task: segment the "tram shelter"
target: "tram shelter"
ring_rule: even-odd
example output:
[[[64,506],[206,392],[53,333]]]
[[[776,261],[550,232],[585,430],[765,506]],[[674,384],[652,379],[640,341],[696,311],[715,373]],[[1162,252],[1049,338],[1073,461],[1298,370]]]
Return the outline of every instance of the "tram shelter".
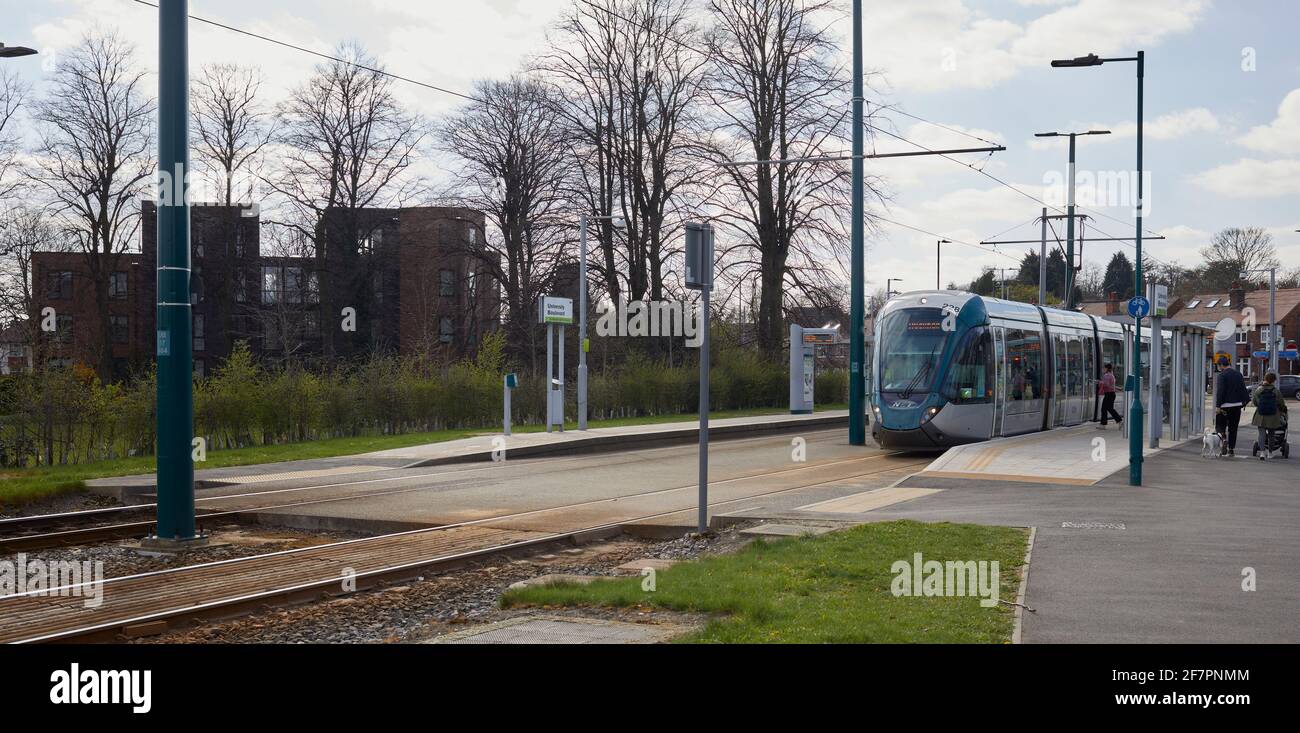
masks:
[[[1145,392],[1143,400],[1147,416],[1148,440],[1151,447],[1158,447],[1161,437],[1175,441],[1181,441],[1203,432],[1205,426],[1206,388],[1210,365],[1207,355],[1207,342],[1213,338],[1214,328],[1170,318],[1150,318],[1144,326],[1144,339],[1140,350]],[[1125,335],[1125,356],[1132,354],[1133,318],[1120,315],[1108,315],[1100,317],[1123,326]],[[1161,338],[1152,338],[1153,333],[1159,333]]]

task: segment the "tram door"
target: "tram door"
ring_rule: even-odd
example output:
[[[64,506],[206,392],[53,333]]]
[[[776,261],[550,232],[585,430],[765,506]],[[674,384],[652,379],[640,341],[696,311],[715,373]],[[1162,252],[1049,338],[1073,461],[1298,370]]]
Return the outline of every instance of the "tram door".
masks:
[[[1005,328],[1001,326],[994,326],[994,350],[993,359],[995,372],[994,377],[994,399],[993,422],[991,428],[990,437],[997,437],[1003,435],[1003,424],[1006,401],[1006,394],[1004,385],[1006,368],[1005,361]]]
[[[1083,421],[1084,387],[1084,370],[1085,366],[1082,340],[1077,336],[1070,336],[1068,346],[1069,351],[1068,360],[1069,398],[1068,403],[1067,424],[1072,425],[1078,424]]]
[[[1053,359],[1054,363],[1053,374],[1053,409],[1054,415],[1052,424],[1057,427],[1067,425],[1067,405],[1069,401],[1067,341],[1068,337],[1057,334],[1052,336],[1053,342]]]

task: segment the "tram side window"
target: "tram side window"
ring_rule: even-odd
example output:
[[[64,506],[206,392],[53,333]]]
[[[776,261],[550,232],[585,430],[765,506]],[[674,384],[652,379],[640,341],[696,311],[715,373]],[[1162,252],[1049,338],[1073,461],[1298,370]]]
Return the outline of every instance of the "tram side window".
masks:
[[[1123,369],[1123,342],[1116,339],[1103,339],[1102,356],[1103,364],[1108,363],[1112,364],[1116,378],[1122,380],[1125,373]]]
[[[985,403],[992,399],[992,359],[993,349],[991,335],[987,328],[979,327],[967,332],[955,352],[944,387],[943,393],[952,402],[960,404]]]
[[[1034,400],[1042,398],[1043,386],[1042,378],[1043,372],[1041,360],[1042,350],[1040,333],[1033,331],[1010,329],[1007,333],[1007,376],[1006,391],[1009,402]],[[1019,410],[1010,409],[1013,414]]]

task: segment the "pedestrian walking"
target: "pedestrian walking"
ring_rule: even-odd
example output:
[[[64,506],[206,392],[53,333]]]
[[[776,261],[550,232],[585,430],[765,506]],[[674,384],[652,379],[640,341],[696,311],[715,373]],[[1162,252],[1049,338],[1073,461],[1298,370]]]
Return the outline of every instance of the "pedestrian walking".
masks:
[[[1276,384],[1276,374],[1270,372],[1265,375],[1263,383],[1255,389],[1249,402],[1256,408],[1251,424],[1257,427],[1258,443],[1260,448],[1259,459],[1264,460],[1270,456],[1268,433],[1284,428],[1287,417],[1287,409],[1284,398]]]
[[[1098,391],[1102,398],[1101,419],[1100,429],[1106,429],[1108,417],[1112,417],[1117,425],[1122,425],[1123,418],[1114,408],[1117,396],[1116,387],[1116,380],[1113,370],[1113,365],[1109,362],[1104,364],[1104,370],[1100,380],[1095,380],[1098,384]]]
[[[1216,417],[1216,431],[1223,439],[1223,455],[1235,456],[1235,447],[1242,409],[1251,397],[1241,373],[1232,367],[1231,363],[1226,357],[1219,360],[1221,369],[1216,379],[1215,397]]]

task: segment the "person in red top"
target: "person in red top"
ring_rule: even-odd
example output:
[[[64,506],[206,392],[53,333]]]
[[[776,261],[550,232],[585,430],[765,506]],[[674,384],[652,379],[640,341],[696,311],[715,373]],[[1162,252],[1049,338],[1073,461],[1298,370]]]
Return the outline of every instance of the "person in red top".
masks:
[[[1115,410],[1116,394],[1116,381],[1111,363],[1105,363],[1104,370],[1101,380],[1097,380],[1099,393],[1102,397],[1101,422],[1099,429],[1105,429],[1108,417],[1112,417],[1117,425],[1122,424],[1123,417]]]

